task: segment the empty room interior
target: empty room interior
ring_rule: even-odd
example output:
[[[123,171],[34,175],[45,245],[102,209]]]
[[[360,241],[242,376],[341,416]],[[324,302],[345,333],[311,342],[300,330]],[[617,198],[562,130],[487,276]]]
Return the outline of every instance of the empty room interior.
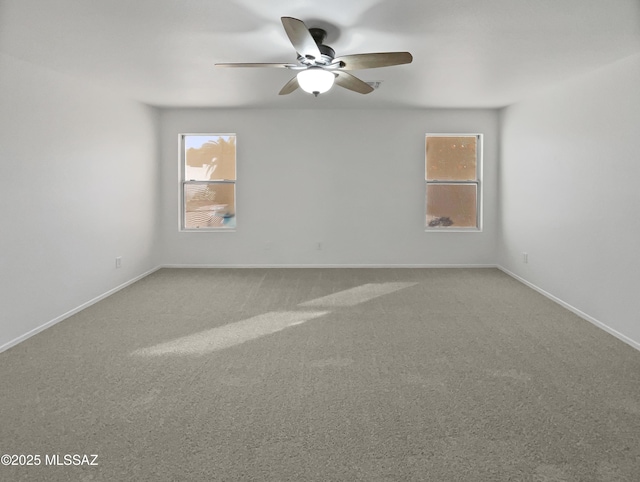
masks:
[[[637,481],[640,473],[640,4],[637,0],[464,0],[260,1],[180,0],[0,0],[0,415],[0,480],[87,481],[263,480],[268,481]]]

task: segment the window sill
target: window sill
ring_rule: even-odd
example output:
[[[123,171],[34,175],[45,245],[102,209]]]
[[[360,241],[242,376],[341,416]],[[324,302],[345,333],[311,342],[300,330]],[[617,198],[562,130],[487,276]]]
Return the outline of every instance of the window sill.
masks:
[[[442,233],[449,232],[449,233],[453,232],[458,233],[480,233],[484,230],[477,228],[425,228],[423,232],[436,233],[434,232]]]
[[[181,233],[196,233],[205,232],[210,233],[215,232],[219,233],[226,232],[236,232],[236,228],[201,228],[199,229],[179,229],[180,234]]]

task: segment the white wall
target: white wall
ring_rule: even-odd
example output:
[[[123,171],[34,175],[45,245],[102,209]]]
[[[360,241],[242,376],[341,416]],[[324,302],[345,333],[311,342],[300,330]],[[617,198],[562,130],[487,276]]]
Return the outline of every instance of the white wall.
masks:
[[[116,97],[109,92],[34,65],[0,54],[0,217],[2,224],[0,239],[0,351],[26,334],[157,266],[157,207],[159,176],[157,158],[158,114],[154,109]],[[122,256],[123,268],[115,270],[115,256]]]
[[[500,263],[508,270],[618,333],[629,342],[640,348],[640,119],[640,56],[636,55],[566,83],[552,90],[505,109],[501,114],[501,155],[500,180],[502,245]],[[521,252],[529,252],[529,264],[522,263]]]
[[[497,111],[484,110],[244,110],[175,109],[161,111],[162,190],[163,208],[162,222],[163,260],[168,265],[471,265],[495,264],[497,237]],[[424,233],[424,135],[428,132],[484,133],[484,231],[480,233]],[[178,233],[179,202],[178,133],[234,132],[238,135],[237,231],[233,233]],[[316,250],[316,242],[323,242],[323,250]]]
[[[0,214],[3,224],[0,239],[0,348],[159,265],[491,265],[498,262],[506,269],[638,344],[640,340],[640,258],[637,247],[640,239],[638,127],[640,123],[640,56],[635,56],[572,81],[502,111],[478,110],[275,110],[154,109],[121,98],[96,87],[0,54]],[[484,133],[484,230],[480,233],[424,233],[424,134],[428,132],[475,132]],[[178,134],[182,132],[234,132],[238,133],[238,230],[232,233],[178,233]],[[115,270],[114,257],[123,256],[123,269]],[[521,263],[521,252],[529,252],[529,264]],[[502,161],[498,173],[498,147]]]

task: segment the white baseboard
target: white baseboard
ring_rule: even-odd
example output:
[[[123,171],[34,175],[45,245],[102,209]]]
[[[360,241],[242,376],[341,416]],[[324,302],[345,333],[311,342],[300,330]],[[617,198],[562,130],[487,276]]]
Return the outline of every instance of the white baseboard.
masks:
[[[534,284],[528,281],[505,268],[499,265],[495,266],[508,275],[536,291],[582,318],[598,327],[632,347],[640,351],[640,342],[634,340],[612,328],[602,322],[551,294]]]
[[[486,264],[475,264],[471,265],[459,264],[452,265],[444,264],[435,265],[429,264],[425,265],[413,264],[342,264],[338,265],[332,264],[301,264],[275,265],[255,264],[224,265],[214,264],[210,265],[170,264],[158,266],[104,293],[53,319],[0,346],[0,353],[14,346],[49,327],[63,320],[100,301],[162,268],[496,268],[579,316],[636,349],[640,351],[640,342],[632,339],[558,298],[500,265]]]
[[[199,264],[195,265],[185,264],[167,264],[158,266],[100,295],[57,317],[11,340],[0,346],[0,353],[1,353],[44,330],[104,299],[113,294],[160,269],[165,268],[496,268],[496,265],[462,265],[458,264],[452,265],[435,265],[397,264],[289,264],[285,265],[277,264],[272,265],[268,264],[239,264],[235,265],[221,264]]]
[[[234,269],[255,268],[364,268],[453,268],[497,268],[496,264],[399,264],[164,264],[161,268],[230,268]]]
[[[42,331],[94,304],[104,299],[122,289],[151,274],[162,267],[158,266],[112,289],[61,315],[35,328],[0,346],[0,353],[16,345]]]

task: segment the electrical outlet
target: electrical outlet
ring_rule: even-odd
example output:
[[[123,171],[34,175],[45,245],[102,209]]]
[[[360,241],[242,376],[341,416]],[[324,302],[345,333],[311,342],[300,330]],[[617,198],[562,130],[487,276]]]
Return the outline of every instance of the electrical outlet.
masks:
[[[522,259],[523,263],[527,264],[528,262],[528,253],[524,252],[522,254]]]
[[[122,257],[116,257],[115,260],[115,265],[116,269],[117,269],[121,268],[122,264]]]
[[[316,242],[316,250],[322,250],[323,248],[323,243],[321,241],[317,241],[319,242]]]

